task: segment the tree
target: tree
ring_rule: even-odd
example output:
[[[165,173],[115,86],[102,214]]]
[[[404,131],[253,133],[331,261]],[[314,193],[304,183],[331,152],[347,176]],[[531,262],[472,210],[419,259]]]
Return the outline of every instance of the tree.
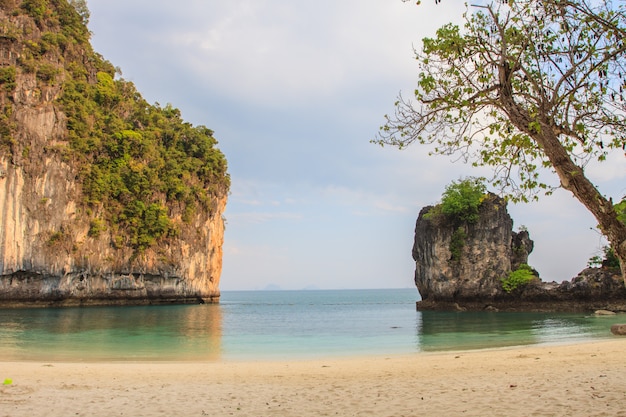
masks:
[[[601,194],[585,174],[585,165],[592,160],[604,161],[610,153],[626,149],[626,9],[621,1],[617,7],[608,0],[507,0],[503,2],[471,6],[464,15],[464,28],[449,23],[438,30],[435,37],[424,39],[421,51],[416,51],[420,72],[413,100],[398,99],[394,116],[388,116],[374,142],[402,148],[415,142],[434,145],[434,154],[459,154],[475,166],[491,166],[495,175],[490,180],[514,201],[535,200],[540,192],[550,193],[555,188],[547,184],[538,173],[545,168],[557,174],[561,187],[571,192],[595,216],[600,230],[607,237],[620,261],[622,274],[626,282],[626,225],[619,220],[612,201]]]
[[[90,14],[90,12],[86,3],[86,0],[69,0],[69,4],[74,7],[77,12],[81,18],[84,25],[87,26],[89,22]]]
[[[474,223],[478,221],[479,217],[479,209],[486,196],[486,189],[482,178],[465,178],[458,181],[454,181],[447,185],[443,194],[441,202],[436,211],[444,215],[468,223]]]

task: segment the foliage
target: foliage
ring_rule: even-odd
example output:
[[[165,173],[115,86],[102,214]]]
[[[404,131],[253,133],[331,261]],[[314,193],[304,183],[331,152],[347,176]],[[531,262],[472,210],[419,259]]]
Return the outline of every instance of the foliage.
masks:
[[[79,44],[84,44],[88,43],[89,37],[89,31],[87,25],[89,17],[89,13],[85,0],[22,0],[20,7],[23,12],[32,17],[39,28],[50,27],[58,27],[61,35],[66,38]]]
[[[441,202],[431,209],[425,216],[426,219],[436,220],[446,218],[450,220],[454,223],[459,223],[463,222],[470,223],[475,223],[479,217],[479,208],[486,195],[486,189],[483,178],[468,177],[457,181],[453,181],[447,185],[443,194]]]
[[[625,224],[626,224],[626,197],[624,197],[620,202],[614,205],[615,211],[617,215],[618,220]]]
[[[603,256],[596,255],[590,258],[587,265],[591,268],[596,267],[600,267],[612,269],[620,269],[619,259],[616,254],[614,249],[610,246],[603,246],[602,249]],[[626,196],[620,202],[614,205],[618,218],[622,223],[626,223]]]
[[[24,0],[21,5],[21,8],[39,24],[41,23],[47,11],[47,0]]]
[[[127,231],[132,246],[140,250],[146,249],[151,246],[168,232],[171,226],[170,220],[167,215],[166,209],[158,203],[152,203],[147,206],[141,201],[135,200],[126,206],[120,216],[122,220],[128,224]]]
[[[19,28],[15,25],[10,23],[10,22],[5,20],[0,22],[0,38],[7,40],[14,41],[17,39],[20,32]],[[2,4],[7,2],[11,0],[0,0],[0,8],[6,9],[8,10],[11,6],[7,4]]]
[[[446,187],[442,197],[441,206],[441,210],[444,215],[457,218],[468,223],[475,223],[478,219],[479,208],[485,196],[486,188],[481,178],[467,178],[458,181],[454,181]]]
[[[13,66],[6,67],[0,68],[0,84],[8,93],[14,90],[16,86],[15,82],[16,80],[16,68]]]
[[[464,228],[461,226],[454,231],[450,241],[449,248],[451,256],[450,260],[453,262],[457,262],[460,261],[463,249],[465,245],[465,241],[467,237],[467,234]]]
[[[536,278],[531,267],[526,264],[521,264],[517,270],[511,271],[507,277],[501,279],[501,283],[504,290],[509,293],[521,287],[526,285],[530,282]]]
[[[433,38],[426,38],[416,56],[419,65],[418,86],[410,100],[399,97],[394,115],[388,117],[374,142],[403,148],[413,143],[434,145],[433,154],[456,155],[476,166],[493,167],[492,184],[504,191],[512,201],[529,201],[542,192],[549,194],[556,186],[539,173],[550,170],[558,175],[558,184],[571,192],[597,219],[601,230],[608,238],[620,258],[626,265],[626,225],[618,220],[613,206],[585,175],[584,167],[590,160],[605,161],[610,151],[621,152],[626,146],[626,41],[626,5],[605,0],[518,0],[480,3],[469,8],[464,15],[465,23],[463,27],[452,24],[442,26]]]
[[[56,231],[51,233],[47,243],[49,245],[47,246],[52,246],[58,243],[64,238],[64,234],[63,231]]]
[[[436,144],[434,153],[447,154],[461,152],[476,165],[494,166],[495,170],[495,184],[510,189],[515,199],[526,200],[540,190],[551,190],[551,186],[539,180],[539,169],[553,164],[532,135],[545,129],[546,115],[552,123],[565,151],[581,155],[581,162],[593,158],[604,160],[609,150],[624,147],[626,143],[626,122],[622,114],[626,108],[621,78],[626,74],[623,70],[624,46],[619,40],[624,33],[624,14],[607,6],[598,12],[604,20],[615,21],[617,27],[610,30],[593,15],[586,15],[539,0],[522,0],[467,10],[465,27],[448,24],[439,29],[434,38],[424,38],[422,51],[416,56],[420,66],[418,87],[415,91],[416,104],[400,99],[395,117],[388,117],[377,142],[403,147],[415,142]],[[514,97],[525,117],[517,122],[508,111],[503,95]]]
[[[0,115],[0,154],[2,154],[5,149],[11,149],[15,142],[12,135],[14,124],[11,118],[12,112],[12,108],[10,105],[6,104],[3,110],[4,110]]]
[[[90,16],[90,12],[87,5],[85,0],[69,0],[69,4],[73,7],[74,7],[78,14],[81,18],[84,25],[87,26],[89,21]]]
[[[619,260],[615,254],[614,250],[609,246],[603,246],[602,248],[603,256],[596,255],[590,258],[587,265],[588,267],[593,268],[601,267],[611,269],[620,269]]]
[[[36,77],[41,81],[48,83],[54,82],[56,76],[58,75],[59,71],[57,67],[50,64],[42,63],[37,70]]]
[[[469,177],[456,181],[452,181],[446,188],[442,196],[442,201],[438,204],[430,209],[424,216],[425,219],[437,222],[450,222],[455,228],[450,240],[449,248],[451,256],[450,262],[458,262],[461,258],[462,252],[467,238],[467,234],[463,224],[471,224],[477,222],[479,218],[479,209],[486,195],[486,188],[482,178],[477,178]]]
[[[181,205],[185,221],[190,221],[194,210],[199,206],[210,211],[212,201],[227,191],[229,184],[224,156],[215,146],[218,142],[212,137],[213,131],[203,126],[196,127],[182,121],[179,111],[171,106],[148,105],[139,95],[131,83],[121,80],[115,80],[110,72],[100,71],[97,75],[97,82],[92,84],[83,79],[80,73],[71,80],[66,82],[62,103],[68,117],[69,141],[74,157],[82,166],[83,190],[87,204],[106,208],[108,220],[113,223],[112,231],[124,232],[125,243],[140,251],[173,233],[174,225],[163,202]]]
[[[106,231],[106,225],[104,221],[102,219],[96,218],[97,219],[93,219],[90,223],[90,228],[88,232],[88,236],[96,238],[100,236],[102,232]]]

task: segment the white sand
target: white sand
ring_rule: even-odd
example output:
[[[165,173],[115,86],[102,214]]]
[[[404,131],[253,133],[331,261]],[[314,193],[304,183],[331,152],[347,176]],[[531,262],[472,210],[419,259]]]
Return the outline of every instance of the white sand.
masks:
[[[564,346],[540,346],[498,350],[306,361],[262,362],[138,363],[64,363],[0,362],[0,384],[6,378],[12,378],[12,385],[0,385],[0,416],[133,416],[377,416],[626,416],[626,338]]]

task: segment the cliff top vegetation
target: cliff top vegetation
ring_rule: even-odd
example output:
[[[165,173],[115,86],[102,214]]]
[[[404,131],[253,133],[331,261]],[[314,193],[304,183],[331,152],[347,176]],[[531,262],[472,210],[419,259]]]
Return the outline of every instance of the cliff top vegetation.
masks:
[[[427,214],[427,218],[436,221],[447,219],[455,223],[475,223],[479,217],[479,208],[483,201],[487,198],[486,187],[482,178],[469,177],[450,182],[446,187],[440,203],[434,206]]]

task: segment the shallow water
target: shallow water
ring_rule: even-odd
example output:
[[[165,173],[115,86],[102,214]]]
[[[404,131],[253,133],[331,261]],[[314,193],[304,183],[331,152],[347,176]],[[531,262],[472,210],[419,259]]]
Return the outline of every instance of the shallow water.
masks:
[[[0,310],[0,359],[49,361],[56,360],[91,361],[161,360],[166,361],[240,359],[300,359],[321,357],[422,352],[491,348],[535,344],[565,343],[613,337],[609,330],[612,324],[626,321],[626,316],[591,316],[579,314],[466,312],[417,312],[414,305],[418,295],[415,289],[376,290],[223,292],[221,305],[203,305]]]

